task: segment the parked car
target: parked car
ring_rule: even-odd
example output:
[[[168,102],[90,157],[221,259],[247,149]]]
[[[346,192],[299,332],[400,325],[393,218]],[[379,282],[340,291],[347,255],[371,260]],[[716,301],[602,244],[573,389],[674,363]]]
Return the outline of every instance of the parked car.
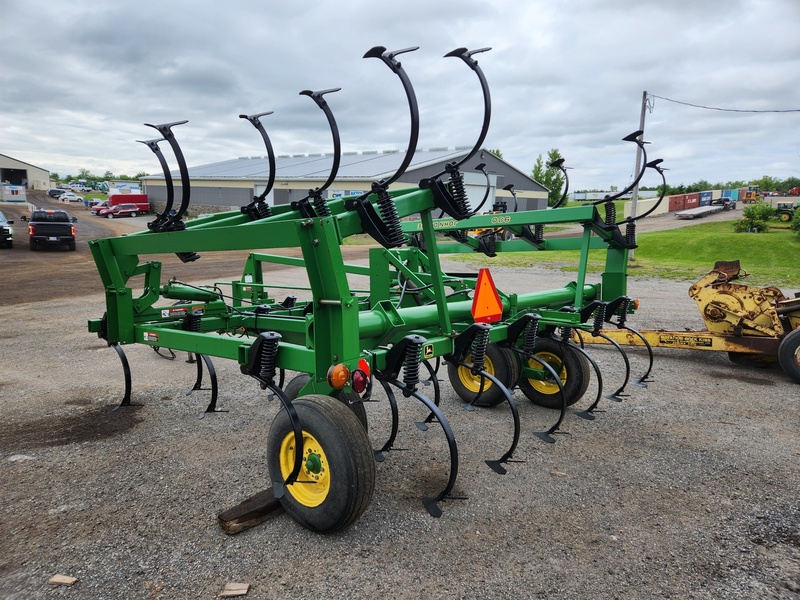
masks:
[[[47,194],[51,197],[53,198],[57,198],[59,197],[66,192],[66,190],[59,188],[52,188],[47,190]]]
[[[13,228],[10,226],[15,222],[7,220],[7,219],[1,211],[0,214],[0,247],[13,248]]]
[[[93,215],[100,216],[100,211],[110,209],[110,201],[106,200],[94,205],[90,209]]]
[[[82,196],[77,195],[72,192],[66,192],[58,197],[59,202],[83,202],[84,200]]]
[[[139,206],[135,204],[120,204],[110,208],[106,211],[101,211],[103,215],[110,219],[120,217],[126,217],[124,216],[135,217],[142,212]]]

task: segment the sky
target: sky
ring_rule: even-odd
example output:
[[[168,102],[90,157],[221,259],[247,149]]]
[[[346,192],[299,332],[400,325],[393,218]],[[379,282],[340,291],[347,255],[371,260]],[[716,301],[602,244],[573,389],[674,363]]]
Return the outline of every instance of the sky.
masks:
[[[557,148],[567,162],[572,190],[623,188],[631,180],[636,164],[636,146],[621,139],[639,128],[643,91],[649,93],[644,127],[649,159],[662,158],[670,185],[800,176],[800,2],[793,0],[571,0],[565,3],[540,0],[407,0],[403,2],[270,0],[141,0],[134,2],[103,0],[0,0],[0,153],[66,176],[85,168],[95,174],[161,173],[157,158],[141,141],[159,136],[144,124],[189,120],[173,130],[190,167],[265,153],[259,133],[238,115],[274,111],[262,120],[277,154],[332,152],[331,136],[324,115],[301,90],[342,89],[325,96],[339,126],[344,152],[405,149],[409,138],[408,106],[399,79],[379,60],[362,57],[374,45],[396,50],[418,46],[419,50],[398,56],[415,90],[421,119],[418,148],[473,146],[478,137],[484,112],[478,77],[460,60],[443,56],[455,48],[492,48],[475,56],[491,88],[492,120],[484,147],[501,150],[504,160],[528,174],[539,156]],[[654,173],[641,181],[643,186],[661,183]],[[699,109],[672,101],[724,110]]]

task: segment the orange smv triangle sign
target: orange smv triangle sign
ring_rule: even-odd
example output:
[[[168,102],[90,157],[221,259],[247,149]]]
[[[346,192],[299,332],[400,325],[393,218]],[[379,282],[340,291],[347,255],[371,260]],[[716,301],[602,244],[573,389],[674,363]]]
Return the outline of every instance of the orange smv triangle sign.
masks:
[[[489,323],[498,321],[502,318],[503,306],[488,268],[481,268],[479,272],[474,295],[471,312],[475,322]]]

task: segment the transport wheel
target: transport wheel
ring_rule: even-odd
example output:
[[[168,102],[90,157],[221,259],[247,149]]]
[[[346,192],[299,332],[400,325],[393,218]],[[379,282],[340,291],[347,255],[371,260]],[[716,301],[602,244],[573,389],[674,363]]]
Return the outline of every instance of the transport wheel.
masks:
[[[519,376],[520,370],[512,351],[501,348],[495,344],[488,344],[484,364],[484,370],[496,378],[509,389],[513,387]],[[481,376],[472,373],[470,369],[456,364],[448,363],[448,376],[451,384],[457,395],[464,401],[470,403],[477,397],[481,387]],[[474,406],[489,407],[494,406],[505,400],[505,396],[501,389],[488,379],[484,378],[483,392]],[[465,358],[465,363],[470,363],[473,355],[469,354]]]
[[[537,338],[534,356],[549,365],[559,376],[566,398],[566,404],[570,406],[579,400],[587,390],[590,378],[590,366],[585,356],[576,350],[560,342],[547,338]],[[520,378],[519,385],[521,390],[529,400],[540,406],[557,409],[561,407],[561,399],[558,386],[550,375],[547,380],[528,379],[524,375]],[[531,358],[528,362],[528,367],[539,370],[543,368],[539,362]]]
[[[786,335],[780,343],[778,353],[778,360],[783,371],[800,384],[800,329],[795,329]]]
[[[775,364],[778,360],[777,356],[769,354],[759,354],[740,352],[729,352],[728,353],[729,360],[734,363],[739,365],[764,368]]]
[[[307,395],[292,402],[301,423],[303,442],[303,465],[295,483],[286,487],[286,492],[280,501],[285,511],[302,526],[319,533],[334,533],[352,524],[368,507],[374,490],[376,471],[372,449],[367,434],[353,413],[337,399],[322,395]],[[291,474],[295,459],[295,437],[288,414],[283,409],[272,422],[268,438],[267,457],[271,481],[283,481]]]
[[[343,393],[339,394],[338,399],[348,406],[357,417],[366,431],[368,431],[368,424],[366,410],[363,402],[361,402],[358,395],[354,393]],[[310,374],[302,373],[296,376],[285,385],[283,389],[287,397],[291,400],[295,400],[298,396],[300,391],[310,379]]]

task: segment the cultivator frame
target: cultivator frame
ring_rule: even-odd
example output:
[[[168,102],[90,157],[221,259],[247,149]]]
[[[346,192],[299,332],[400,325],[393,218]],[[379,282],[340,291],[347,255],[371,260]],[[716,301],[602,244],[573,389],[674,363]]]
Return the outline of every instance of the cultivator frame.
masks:
[[[519,383],[529,399],[558,410],[557,422],[538,436],[552,443],[569,406],[584,394],[591,367],[598,380],[597,397],[580,415],[590,420],[602,396],[601,371],[586,350],[570,341],[575,329],[598,335],[604,323],[625,319],[635,308],[627,293],[627,255],[635,245],[635,218],[617,224],[613,202],[639,181],[648,167],[663,175],[658,161],[645,161],[630,187],[600,203],[576,207],[476,215],[468,204],[460,168],[478,152],[488,130],[491,112],[490,89],[474,55],[487,50],[456,49],[445,56],[460,58],[477,74],[484,97],[484,121],[473,151],[416,187],[389,189],[413,159],[419,130],[419,113],[413,88],[397,56],[417,48],[394,51],[375,46],[364,58],[380,58],[400,79],[409,102],[411,133],[406,155],[394,176],[373,183],[370,192],[341,199],[324,198],[325,189],[335,180],[340,150],[338,128],[323,95],[339,90],[303,91],[325,112],[332,133],[336,159],[327,183],[291,205],[269,206],[265,200],[275,179],[274,152],[260,118],[269,114],[241,115],[260,132],[270,159],[270,179],[266,190],[240,210],[184,221],[190,198],[188,169],[172,130],[186,121],[153,126],[164,139],[144,141],[158,157],[167,183],[167,206],[143,232],[89,242],[105,291],[106,315],[89,321],[88,328],[116,348],[126,377],[122,407],[131,403],[131,375],[123,345],[137,343],[196,355],[198,374],[194,389],[200,389],[204,363],[211,379],[212,399],[206,412],[216,411],[217,383],[211,357],[231,359],[283,405],[266,441],[274,495],[294,518],[314,531],[332,532],[351,524],[364,510],[371,499],[375,465],[392,448],[398,429],[399,413],[395,390],[422,403],[431,413],[418,427],[439,423],[447,439],[450,467],[443,489],[423,499],[431,516],[441,515],[440,503],[451,496],[459,467],[455,435],[441,407],[436,370],[443,359],[462,386],[456,390],[469,408],[506,403],[514,421],[511,442],[499,458],[485,461],[499,474],[512,459],[522,430],[512,390]],[[508,251],[544,251],[579,250],[577,280],[559,289],[525,293],[503,293],[490,284],[485,292],[477,274],[448,274],[441,269],[440,256],[448,253],[481,252],[489,256]],[[174,253],[184,262],[195,262],[204,251],[252,250],[239,279],[209,286],[162,280],[162,264],[156,260],[140,261],[142,255]],[[363,405],[377,381],[385,391],[393,414],[389,440],[364,458],[366,417]],[[299,302],[294,295],[280,301],[270,296],[269,264],[302,266],[307,271],[311,301]],[[369,250],[369,267],[346,264],[340,247],[344,238],[366,232],[381,245]],[[174,152],[181,178],[182,202],[175,212],[173,180],[158,145],[166,140]],[[589,251],[606,252],[605,270],[597,283],[586,282]],[[546,225],[579,224],[583,234],[570,238],[547,238]],[[495,312],[477,318],[472,309],[482,293],[494,293]],[[513,239],[477,239],[466,232],[478,228],[511,232]],[[350,287],[347,274],[369,276],[369,291],[358,291]],[[610,397],[619,400],[631,374],[625,351],[613,341],[625,361],[625,382]],[[303,257],[295,259],[268,251],[299,247]],[[623,138],[644,149],[641,130]],[[284,386],[285,371],[306,374]],[[422,393],[422,385],[433,381],[433,399]]]

